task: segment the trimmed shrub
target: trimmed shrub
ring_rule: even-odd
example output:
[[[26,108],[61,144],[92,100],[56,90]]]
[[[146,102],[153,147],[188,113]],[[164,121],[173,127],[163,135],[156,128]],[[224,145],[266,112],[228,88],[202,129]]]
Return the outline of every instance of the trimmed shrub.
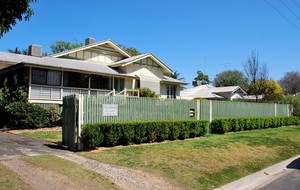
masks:
[[[117,124],[119,123],[108,123],[108,125],[107,125],[103,128],[104,136],[104,142],[106,146],[113,146],[117,145],[117,143],[119,140],[121,136],[121,127]]]
[[[208,125],[208,121],[141,121],[137,122],[130,122],[108,123],[86,124],[83,128],[81,135],[81,141],[83,144],[84,149],[93,149],[97,146],[110,146],[121,145],[138,144],[146,142],[151,142],[169,140],[184,139],[190,137],[194,137],[198,136],[205,135]]]
[[[133,128],[133,123],[125,123],[122,125],[120,125],[121,131],[120,129],[121,134],[121,138],[119,138],[119,140],[118,144],[127,145],[129,145],[133,143],[134,141],[135,135],[134,126]]]
[[[215,134],[223,134],[228,131],[228,119],[214,119],[211,123],[211,132]]]
[[[169,138],[171,140],[177,140],[179,136],[181,131],[179,125],[178,127],[178,123],[176,122],[172,122],[170,123],[171,125],[169,127],[170,131]]]
[[[164,122],[166,123],[159,123],[159,126],[158,124],[156,131],[157,129],[156,140],[159,142],[161,142],[169,138],[170,130],[170,126],[171,126],[173,125],[169,122]]]
[[[188,138],[189,138],[190,134],[190,127],[188,123],[184,122],[183,121],[180,127],[180,131],[179,134],[178,139],[182,140]]]
[[[214,119],[211,124],[212,133],[217,134],[223,134],[226,132],[232,132],[246,130],[258,129],[267,128],[275,128],[283,126],[295,125],[299,125],[300,123],[300,118],[298,117],[293,116],[291,117],[280,117],[260,118],[234,118],[218,119]]]
[[[87,125],[82,129],[81,136],[81,141],[83,145],[83,149],[87,150],[92,149],[93,149],[98,146],[101,145],[104,139],[104,135],[102,130],[101,128],[96,126],[97,125],[89,124],[91,125]]]

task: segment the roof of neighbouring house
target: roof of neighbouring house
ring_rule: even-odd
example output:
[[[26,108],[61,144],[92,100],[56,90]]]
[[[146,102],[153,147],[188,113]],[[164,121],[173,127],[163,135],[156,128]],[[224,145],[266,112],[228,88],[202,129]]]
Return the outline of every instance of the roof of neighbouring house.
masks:
[[[220,87],[216,87],[206,84],[207,85],[202,85],[188,89],[181,91],[180,94],[181,97],[187,99],[203,98],[210,99],[225,99],[222,95],[222,93],[235,93],[239,91],[243,94],[247,95],[246,94],[246,93],[241,87],[237,86]]]

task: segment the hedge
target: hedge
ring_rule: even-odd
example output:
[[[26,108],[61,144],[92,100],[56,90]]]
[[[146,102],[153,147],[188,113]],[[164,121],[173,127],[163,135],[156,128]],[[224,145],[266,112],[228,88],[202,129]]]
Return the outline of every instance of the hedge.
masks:
[[[272,128],[283,127],[281,126],[300,125],[300,121],[299,117],[294,116],[290,117],[285,116],[287,117],[281,117],[259,118],[220,118],[212,120],[211,127],[211,133],[216,134],[223,134],[227,132],[233,132],[240,131],[257,129]]]
[[[82,130],[81,135],[81,140],[84,149],[93,149],[98,146],[107,146],[126,145],[135,144],[156,142],[160,142],[166,140],[171,140],[191,138],[202,136],[206,134],[208,126],[208,121],[139,121],[135,122],[121,122],[107,123],[85,124]]]

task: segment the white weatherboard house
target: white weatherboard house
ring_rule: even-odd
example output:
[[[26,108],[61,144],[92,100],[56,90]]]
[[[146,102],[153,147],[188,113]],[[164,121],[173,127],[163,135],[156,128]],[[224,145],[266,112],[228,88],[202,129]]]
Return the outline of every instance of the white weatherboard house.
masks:
[[[219,100],[229,100],[240,99],[244,99],[243,96],[248,94],[240,87],[238,86],[217,87],[216,87],[206,84],[204,85],[202,85],[187,89],[184,90],[180,92],[180,95],[182,99],[200,99]]]
[[[115,43],[111,40],[107,40],[95,43],[94,38],[87,38],[84,46],[67,51],[43,57],[41,47],[36,45],[29,46],[29,55],[22,55],[4,52],[0,52],[0,89],[6,83],[8,87],[25,86],[28,92],[28,102],[34,103],[45,104],[43,103],[61,104],[63,96],[74,94],[103,95],[138,96],[138,88],[147,87],[159,94],[161,98],[170,98],[174,99],[179,98],[180,92],[180,86],[188,84],[183,81],[170,78],[164,75],[164,73],[172,73],[171,69],[154,55],[150,53],[133,56],[130,55]]]

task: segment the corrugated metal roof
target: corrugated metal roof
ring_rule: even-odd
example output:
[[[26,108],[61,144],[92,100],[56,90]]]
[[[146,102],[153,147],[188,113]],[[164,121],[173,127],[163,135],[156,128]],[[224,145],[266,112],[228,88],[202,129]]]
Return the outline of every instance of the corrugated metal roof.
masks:
[[[162,80],[160,81],[164,82],[177,83],[185,85],[187,84],[189,84],[183,81],[172,78],[171,77],[163,76]]]
[[[243,89],[238,86],[219,87],[215,87],[210,85],[201,85],[199,86],[184,90],[180,92],[180,96],[187,99],[202,98],[208,98],[212,99],[213,98],[223,99],[225,98],[219,95],[221,93],[223,93],[229,92],[233,93],[237,91],[237,90],[241,90],[244,94],[246,94]],[[218,94],[215,93],[220,93]]]
[[[9,62],[19,63],[23,63],[26,65],[31,65],[43,67],[50,67],[59,69],[63,69],[79,71],[95,73],[109,74],[114,75],[119,75],[119,73],[113,69],[104,64],[102,64],[86,61],[67,59],[56,58],[48,57],[36,57],[24,55],[14,54],[12,53],[0,52],[0,61]],[[120,75],[125,76],[132,77],[134,76],[122,74]]]

